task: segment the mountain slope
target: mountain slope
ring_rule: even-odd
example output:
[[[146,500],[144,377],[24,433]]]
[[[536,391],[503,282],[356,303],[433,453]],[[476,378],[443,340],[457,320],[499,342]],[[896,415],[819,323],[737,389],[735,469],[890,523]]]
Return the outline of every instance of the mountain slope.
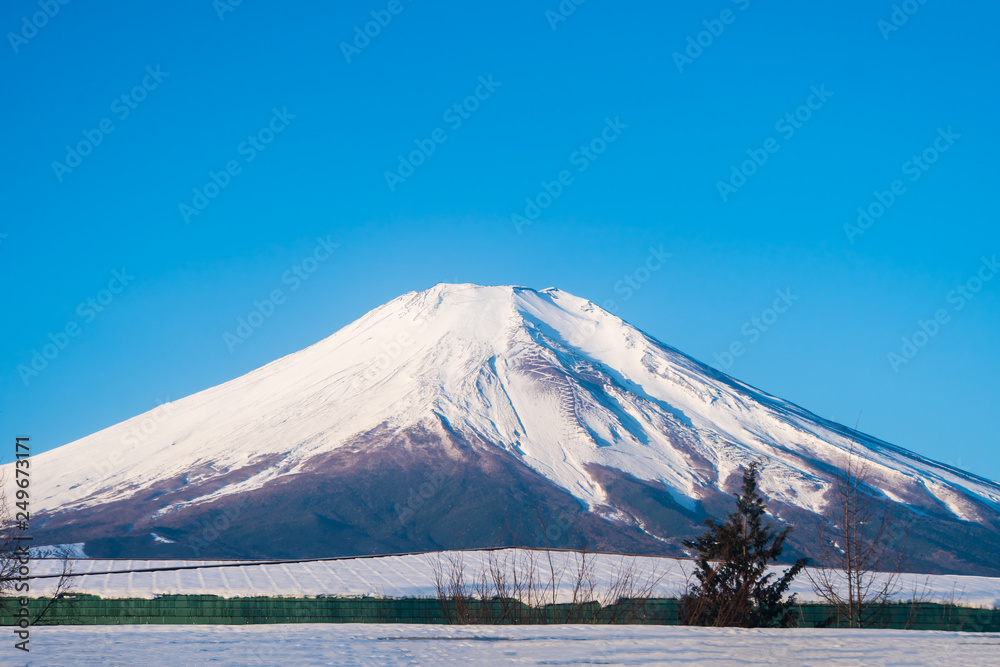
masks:
[[[734,380],[654,340],[590,302],[555,289],[442,285],[393,300],[316,344],[245,375],[36,457],[33,501],[44,517],[37,540],[86,543],[91,555],[292,557],[516,544],[571,546],[677,554],[680,539],[695,534],[703,517],[724,513],[743,464],[767,456],[762,486],[777,517],[795,524],[797,544],[807,543],[818,527],[836,471],[852,441],[850,430]],[[909,550],[918,552],[913,565],[926,570],[1000,574],[994,555],[1000,547],[1000,486],[861,434],[857,440],[873,467],[875,485],[887,505],[912,521]]]

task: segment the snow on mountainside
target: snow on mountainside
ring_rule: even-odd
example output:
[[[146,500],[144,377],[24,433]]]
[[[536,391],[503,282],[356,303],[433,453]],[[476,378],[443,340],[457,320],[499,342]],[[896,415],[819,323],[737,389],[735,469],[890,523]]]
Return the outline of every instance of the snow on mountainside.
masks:
[[[459,504],[476,492],[470,466],[486,480],[507,476],[501,486],[522,489],[525,498],[539,498],[539,484],[555,487],[544,492],[575,498],[588,521],[600,519],[599,539],[608,540],[607,525],[629,526],[633,548],[671,542],[670,524],[700,520],[730,491],[742,465],[763,456],[769,460],[761,486],[780,517],[790,519],[822,512],[837,468],[851,443],[851,431],[737,381],[658,342],[590,302],[559,290],[440,284],[428,290],[408,293],[374,310],[321,342],[231,381],[171,403],[37,457],[32,465],[42,471],[33,481],[33,505],[66,534],[60,541],[114,540],[93,512],[113,506],[121,524],[178,539],[184,531],[177,519],[252,498],[268,498],[296,489],[289,480],[309,480],[317,493],[329,479],[349,479],[352,471],[365,470],[369,504],[387,502],[380,512],[397,516],[404,531],[372,541],[362,525],[363,507],[348,516],[335,507],[318,513],[314,527],[354,540],[358,550],[382,548],[415,539],[404,518],[408,496],[410,512],[445,512],[432,502]],[[973,523],[999,534],[1000,486],[861,434],[858,440],[872,462],[875,484],[884,497],[927,521],[943,521],[959,532]],[[416,460],[438,472],[392,482],[386,470],[411,471]],[[448,542],[438,529],[432,544]],[[401,499],[384,499],[399,486]],[[950,537],[932,540],[940,550]]]

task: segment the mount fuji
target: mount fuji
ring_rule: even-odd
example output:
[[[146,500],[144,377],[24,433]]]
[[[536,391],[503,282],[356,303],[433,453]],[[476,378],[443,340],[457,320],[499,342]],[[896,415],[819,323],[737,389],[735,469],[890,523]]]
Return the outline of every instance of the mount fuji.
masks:
[[[699,533],[702,520],[729,512],[743,465],[763,459],[761,487],[775,521],[794,526],[788,558],[805,553],[823,522],[837,474],[852,446],[870,463],[872,492],[906,531],[909,570],[1000,576],[1000,485],[830,422],[732,378],[661,343],[586,300],[557,289],[440,284],[428,290],[404,294],[321,341],[238,378],[174,402],[33,458],[32,501],[35,544],[83,543],[88,556],[146,558],[301,558],[496,546],[549,546],[648,554],[685,555],[681,541]]]

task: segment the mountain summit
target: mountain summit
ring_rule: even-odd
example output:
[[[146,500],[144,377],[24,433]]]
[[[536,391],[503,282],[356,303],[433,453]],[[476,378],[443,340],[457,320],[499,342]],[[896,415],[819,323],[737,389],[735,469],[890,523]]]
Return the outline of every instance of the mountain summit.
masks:
[[[231,381],[166,405],[36,457],[32,506],[42,513],[35,544],[84,542],[87,555],[109,557],[189,557],[293,558],[503,545],[570,547],[645,553],[682,554],[681,540],[696,534],[703,519],[727,511],[743,465],[765,458],[761,487],[776,518],[795,525],[796,546],[816,536],[834,479],[853,441],[872,467],[873,492],[911,527],[907,544],[916,570],[1000,575],[1000,485],[930,460],[826,420],[729,377],[657,341],[590,302],[557,289],[441,284],[396,298],[316,344]]]

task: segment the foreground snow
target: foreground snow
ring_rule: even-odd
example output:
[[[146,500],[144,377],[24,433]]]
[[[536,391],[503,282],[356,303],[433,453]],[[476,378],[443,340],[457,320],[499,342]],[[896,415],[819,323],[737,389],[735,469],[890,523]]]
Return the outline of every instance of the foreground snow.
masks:
[[[73,565],[74,576],[71,591],[94,594],[106,598],[150,598],[165,594],[213,594],[225,597],[280,596],[340,596],[435,597],[435,569],[447,575],[454,563],[462,562],[466,581],[478,581],[489,568],[490,552],[470,551],[264,564],[233,561],[132,560],[76,560]],[[583,562],[600,598],[630,569],[635,572],[636,594],[642,594],[648,584],[651,597],[676,597],[683,593],[693,562],[661,557],[633,557],[605,554],[588,554]],[[1000,607],[1000,579],[968,576],[903,574],[896,599],[906,601],[914,599],[987,608]],[[570,601],[582,556],[572,552],[552,552],[552,565],[544,552],[507,549],[493,552],[491,557],[507,571],[516,566],[521,574],[533,566],[544,590],[549,590],[550,571],[555,572],[558,601]],[[819,601],[806,576],[797,577],[790,590],[801,601]],[[60,559],[34,561],[31,571],[34,576],[57,575],[63,570]],[[58,578],[32,579],[31,590],[33,596],[51,595]]]
[[[32,630],[30,658],[6,645],[1,651],[4,665],[206,665],[392,665],[592,664],[831,665],[1000,665],[1000,635],[937,632],[824,630],[754,630],[640,626],[539,626],[521,627],[483,626],[342,625],[318,624],[310,625],[226,626],[77,626],[41,627]]]

